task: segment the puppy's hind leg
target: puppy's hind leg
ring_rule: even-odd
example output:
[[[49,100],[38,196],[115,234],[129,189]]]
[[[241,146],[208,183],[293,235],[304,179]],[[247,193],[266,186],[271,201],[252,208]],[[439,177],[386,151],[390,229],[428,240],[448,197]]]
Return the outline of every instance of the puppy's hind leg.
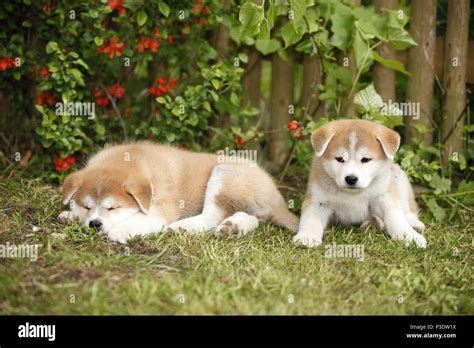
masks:
[[[216,228],[215,235],[219,237],[225,235],[234,237],[239,238],[247,234],[252,231],[258,227],[258,219],[254,216],[248,214],[244,212],[238,212],[227,218]]]
[[[201,214],[180,220],[169,225],[168,231],[173,232],[179,232],[200,233],[212,230],[220,223],[225,216],[223,211],[216,203],[216,197],[221,190],[223,181],[223,176],[227,173],[223,165],[217,165],[213,170],[209,179],[206,190],[203,210]]]

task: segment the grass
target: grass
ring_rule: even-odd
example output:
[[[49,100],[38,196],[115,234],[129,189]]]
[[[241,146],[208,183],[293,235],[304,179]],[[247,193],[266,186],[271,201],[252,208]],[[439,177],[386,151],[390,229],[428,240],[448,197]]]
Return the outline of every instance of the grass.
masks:
[[[74,225],[61,225],[56,221],[61,208],[58,189],[33,180],[5,180],[0,186],[0,244],[40,244],[37,262],[19,258],[0,258],[0,314],[390,314],[474,314],[472,239],[473,226],[470,220],[446,224],[427,222],[426,236],[430,247],[422,250],[390,240],[384,233],[371,228],[367,230],[355,228],[331,228],[326,232],[323,246],[316,249],[306,249],[292,245],[292,233],[269,224],[262,224],[258,230],[239,240],[217,239],[210,235],[195,236],[162,234],[131,241],[128,246],[113,244],[101,235]],[[341,244],[362,244],[365,248],[364,262],[354,258],[327,258],[324,246],[334,242]],[[40,231],[34,232],[33,226],[41,227]]]

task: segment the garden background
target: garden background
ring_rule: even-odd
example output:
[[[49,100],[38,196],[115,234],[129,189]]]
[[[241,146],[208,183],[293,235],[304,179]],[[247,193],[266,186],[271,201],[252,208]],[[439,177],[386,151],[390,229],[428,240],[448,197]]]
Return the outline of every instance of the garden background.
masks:
[[[469,0],[280,0],[48,1],[18,0],[0,3],[0,161],[2,180],[0,187],[0,243],[41,244],[38,261],[0,258],[0,312],[11,314],[116,313],[337,314],[473,314],[472,285],[472,217],[474,202],[473,164],[472,85],[474,81],[472,11]],[[299,213],[313,152],[308,138],[312,131],[334,118],[367,118],[396,129],[404,139],[396,158],[415,186],[427,230],[428,250],[406,248],[375,229],[331,228],[325,236],[325,243],[365,244],[365,261],[325,258],[323,249],[301,249],[291,244],[291,233],[267,223],[242,241],[215,240],[212,236],[155,236],[132,241],[128,246],[114,245],[98,234],[74,224],[66,226],[58,223],[60,184],[68,174],[80,168],[88,157],[106,143],[148,139],[198,151],[213,152],[227,148],[257,151],[259,163],[272,173],[294,212]],[[57,103],[96,103],[93,117],[57,115]],[[419,117],[403,116],[401,108],[382,108],[388,102],[419,105]]]

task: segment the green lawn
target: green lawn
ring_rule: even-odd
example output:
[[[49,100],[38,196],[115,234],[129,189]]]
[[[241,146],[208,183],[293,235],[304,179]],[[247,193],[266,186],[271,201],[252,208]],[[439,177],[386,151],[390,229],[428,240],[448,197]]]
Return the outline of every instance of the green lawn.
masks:
[[[0,314],[474,314],[472,222],[441,224],[427,222],[426,236],[430,247],[424,250],[389,240],[385,233],[371,228],[366,231],[358,228],[332,228],[326,232],[323,246],[317,249],[306,249],[292,245],[292,233],[265,223],[255,232],[239,240],[217,239],[210,235],[196,236],[163,234],[134,240],[127,246],[111,243],[99,234],[84,230],[78,225],[60,225],[56,218],[61,210],[59,190],[34,181],[5,180],[0,185],[0,244],[40,244],[38,260],[0,258]],[[334,242],[341,244],[361,244],[365,247],[364,262],[354,258],[326,258],[324,246]],[[33,232],[33,226],[41,227],[41,231]]]

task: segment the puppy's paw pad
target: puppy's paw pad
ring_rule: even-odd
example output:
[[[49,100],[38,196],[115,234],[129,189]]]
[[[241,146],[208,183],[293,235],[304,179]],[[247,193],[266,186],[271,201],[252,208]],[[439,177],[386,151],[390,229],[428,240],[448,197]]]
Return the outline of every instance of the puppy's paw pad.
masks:
[[[242,234],[240,230],[238,225],[230,220],[226,220],[220,224],[216,229],[215,234],[218,237],[228,236],[237,238],[241,237]]]
[[[297,245],[303,246],[311,248],[317,247],[321,245],[322,241],[313,237],[309,235],[299,234],[297,234],[297,235],[293,237],[293,242]]]

